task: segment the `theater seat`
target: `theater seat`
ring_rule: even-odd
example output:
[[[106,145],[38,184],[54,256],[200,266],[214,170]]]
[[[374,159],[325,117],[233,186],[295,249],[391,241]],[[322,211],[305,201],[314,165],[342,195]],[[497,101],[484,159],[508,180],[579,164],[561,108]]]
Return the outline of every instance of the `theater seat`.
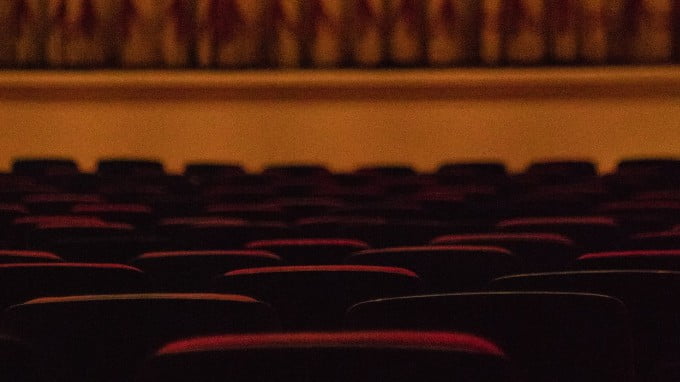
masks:
[[[238,164],[217,163],[205,162],[194,162],[190,163],[187,163],[183,172],[186,177],[196,180],[200,183],[222,179],[235,175],[243,175],[245,172],[242,166]]]
[[[570,264],[578,257],[579,249],[573,241],[562,235],[547,233],[495,233],[446,235],[434,239],[430,244],[437,245],[480,245],[500,247],[510,250],[520,260],[520,267],[526,271],[549,270],[559,270]]]
[[[324,165],[308,164],[278,164],[268,166],[264,169],[263,174],[269,176],[284,178],[306,178],[325,177],[330,176],[330,172]]]
[[[136,232],[133,226],[128,224],[90,221],[58,221],[60,222],[41,223],[27,234],[27,244],[29,248],[53,252],[67,260],[97,263],[126,263],[131,259],[145,252],[164,249],[167,245],[165,239],[154,235]]]
[[[16,336],[33,347],[38,353],[41,371],[47,381],[129,381],[140,363],[163,343],[182,338],[219,333],[236,333],[259,332],[275,330],[279,325],[271,307],[248,297],[241,296],[210,294],[124,294],[120,295],[95,295],[67,297],[40,298],[11,307],[2,314],[2,331],[9,335]]]
[[[632,235],[627,244],[627,247],[631,249],[655,249],[659,250],[664,249],[680,249],[680,231],[663,231],[661,232],[645,232]]]
[[[579,269],[589,269],[593,270],[600,269],[608,269],[612,270],[621,269],[630,269],[669,270],[680,271],[680,250],[639,250],[635,251],[622,251],[591,253],[580,256],[574,266]]]
[[[30,210],[32,214],[49,215],[68,214],[76,204],[85,204],[100,203],[104,202],[104,198],[100,195],[94,194],[53,193],[30,194],[23,198],[22,202]]]
[[[0,264],[25,263],[38,263],[61,262],[65,260],[56,255],[48,252],[24,250],[0,250]]]
[[[206,250],[204,251],[178,251],[152,252],[143,254],[130,261],[131,265],[143,270],[149,277],[155,290],[170,291],[194,291],[205,290],[213,278],[233,270],[248,268],[264,267],[280,265],[282,261],[280,257],[267,251],[257,250]]]
[[[12,174],[20,175],[37,176],[41,177],[48,176],[77,174],[79,171],[78,166],[74,160],[62,158],[21,158],[13,160],[11,167]]]
[[[517,268],[517,261],[511,252],[503,248],[493,247],[452,245],[444,246],[397,247],[392,248],[365,250],[356,253],[346,258],[346,263],[355,264],[398,267],[412,270],[422,278],[426,291],[460,291],[473,290],[485,287],[488,282],[497,277],[513,273]]]
[[[238,249],[250,241],[266,239],[280,239],[293,237],[293,232],[289,226],[280,222],[251,222],[239,219],[213,218],[199,218],[195,219],[179,219],[171,221],[167,220],[161,223],[168,233],[172,233],[171,242],[175,249],[197,250],[202,249],[212,250],[217,249]]]
[[[561,234],[571,239],[582,248],[591,250],[606,249],[614,249],[619,247],[624,244],[625,236],[621,228],[613,218],[606,217],[584,216],[574,216],[572,217],[533,217],[509,219],[500,222],[495,226],[498,230],[506,232],[537,232]]]
[[[680,297],[680,272],[641,270],[600,270],[598,271],[579,271],[544,273],[505,276],[495,280],[490,285],[491,290],[502,291],[549,291],[597,293],[611,296],[621,300],[630,312],[636,348],[635,349],[638,369],[642,378],[647,376],[656,363],[677,359],[680,354],[680,320],[680,306],[676,303]]]
[[[131,224],[137,227],[146,227],[152,225],[155,221],[155,217],[152,208],[146,205],[140,204],[108,203],[99,203],[95,204],[78,204],[73,206],[71,212],[76,215],[81,215],[98,217],[106,221],[115,222],[119,222]]]
[[[359,240],[341,239],[286,239],[282,240],[264,240],[249,242],[245,247],[249,249],[269,251],[281,257],[287,264],[306,265],[341,264],[346,256],[354,252],[371,248],[368,244]]]
[[[56,263],[36,263],[4,264],[0,265],[0,309],[5,307],[39,297],[93,294],[143,292],[147,287],[146,277],[142,271],[133,267],[115,264]]]
[[[159,161],[152,159],[117,158],[116,158],[101,159],[97,164],[96,173],[102,176],[109,177],[156,177],[164,175],[165,173],[163,164]]]
[[[527,381],[538,382],[566,382],[577,381],[600,382],[631,382],[635,380],[632,342],[627,312],[624,304],[613,298],[601,295],[574,293],[519,292],[499,293],[465,293],[393,298],[366,302],[355,305],[347,313],[348,330],[450,330],[477,333],[501,345],[512,359],[516,361]]]
[[[409,382],[413,381],[432,382],[456,381],[467,382],[488,382],[515,381],[516,376],[510,362],[499,347],[484,339],[466,334],[430,332],[349,332],[345,333],[311,333],[277,334],[250,336],[214,336],[180,341],[163,346],[147,363],[138,382],[175,382],[186,381],[205,382],[230,381],[235,382],[258,381],[286,381],[371,382],[380,381]]]
[[[337,328],[342,321],[345,309],[358,302],[375,298],[417,294],[421,289],[420,279],[414,272],[399,268],[368,266],[331,265],[329,266],[295,266],[256,268],[231,271],[215,281],[215,290],[222,293],[232,293],[250,296],[271,304],[277,309],[285,328],[299,330]]]

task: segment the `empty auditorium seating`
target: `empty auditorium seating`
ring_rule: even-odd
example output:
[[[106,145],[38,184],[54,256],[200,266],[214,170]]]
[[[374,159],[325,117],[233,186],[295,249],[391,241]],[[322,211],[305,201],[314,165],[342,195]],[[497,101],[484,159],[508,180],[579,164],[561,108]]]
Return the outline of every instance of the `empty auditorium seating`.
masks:
[[[114,295],[93,295],[66,297],[40,298],[13,306],[3,313],[0,327],[3,333],[19,338],[39,351],[37,355],[39,363],[38,368],[47,381],[113,381],[130,380],[138,365],[156,348],[171,340],[215,333],[238,333],[270,331],[278,327],[277,319],[271,307],[248,297],[212,294],[118,294]]]
[[[202,251],[174,251],[145,253],[131,260],[130,264],[144,271],[152,282],[152,286],[155,290],[170,291],[194,291],[208,288],[212,279],[229,271],[240,269],[275,266],[282,264],[282,258],[270,252],[259,250],[204,250]]]
[[[445,246],[396,247],[383,249],[362,250],[345,259],[348,264],[356,264],[399,267],[414,271],[423,281],[425,289],[429,291],[462,291],[479,289],[485,287],[487,283],[498,276],[510,274],[517,270],[517,265],[515,257],[511,252],[502,248],[494,247],[453,245]]]
[[[369,245],[366,243],[358,240],[342,239],[285,239],[281,240],[263,240],[247,243],[245,248],[269,251],[279,256],[288,264],[320,265],[325,264],[341,264],[350,253],[368,249]]]
[[[421,289],[421,281],[415,273],[406,269],[390,267],[347,265],[328,265],[324,266],[293,266],[254,268],[231,271],[215,281],[214,290],[223,293],[232,293],[250,296],[271,304],[276,308],[285,327],[291,329],[325,329],[338,327],[342,321],[345,310],[355,303],[374,298],[417,294]]]
[[[407,166],[374,166],[340,174],[316,164],[273,165],[257,173],[231,163],[198,163],[187,165],[182,174],[167,172],[160,161],[116,159],[100,161],[95,172],[82,171],[76,163],[37,159],[16,161],[11,173],[0,174],[0,309],[0,372],[11,376],[10,380],[38,382],[36,372],[52,381],[128,381],[141,365],[140,381],[205,380],[295,380],[431,380],[561,382],[581,380],[623,382],[672,381],[680,366],[680,196],[676,160],[625,160],[614,173],[600,174],[592,163],[580,161],[537,162],[518,173],[497,162],[446,162],[429,174]],[[456,353],[449,345],[466,336],[430,333],[439,330],[472,333],[499,345],[507,356],[498,358],[480,349],[471,352],[466,339]],[[280,335],[224,336],[238,332],[273,332]],[[426,332],[388,332],[384,330],[413,330]],[[193,341],[185,337],[215,336]],[[426,340],[439,345],[422,347]]]
[[[171,343],[160,349],[146,365],[139,378],[139,382],[169,382],[190,380],[200,382],[215,382],[219,380],[239,381],[355,381],[359,382],[380,381],[406,382],[415,380],[427,382],[459,381],[472,382],[514,381],[517,377],[508,359],[500,348],[487,340],[466,334],[430,332],[349,332],[345,333],[315,333],[277,334],[250,336],[219,336],[199,338]]]
[[[634,381],[633,352],[626,306],[612,297],[591,294],[532,292],[508,292],[503,293],[471,293],[434,295],[385,299],[361,303],[351,308],[347,315],[347,324],[351,330],[379,329],[384,330],[450,330],[477,333],[501,345],[510,357],[516,361],[528,381]]]

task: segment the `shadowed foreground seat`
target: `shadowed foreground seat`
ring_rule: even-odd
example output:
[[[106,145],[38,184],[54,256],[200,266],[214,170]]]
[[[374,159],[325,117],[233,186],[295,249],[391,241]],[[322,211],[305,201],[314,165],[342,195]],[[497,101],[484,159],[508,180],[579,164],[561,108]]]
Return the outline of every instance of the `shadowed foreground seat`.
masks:
[[[499,347],[484,339],[466,334],[429,332],[349,332],[345,333],[307,333],[246,336],[220,336],[192,339],[169,344],[159,350],[153,358],[148,361],[138,382],[215,382],[220,381],[243,382],[287,381],[370,382],[384,381],[405,382],[417,381],[428,382],[458,381],[463,382],[510,382],[515,380],[510,362]]]
[[[2,329],[4,333],[17,337],[31,345],[39,356],[41,373],[46,377],[45,381],[116,381],[129,380],[139,364],[163,343],[182,338],[219,333],[236,333],[259,332],[274,330],[279,326],[274,312],[269,306],[248,297],[216,294],[125,294],[119,295],[100,295],[42,298],[11,307],[2,314]]]
[[[0,378],[4,381],[25,382],[43,382],[45,379],[39,379],[39,374],[37,371],[38,364],[34,353],[29,345],[15,338],[0,335],[0,372],[2,373]]]
[[[601,270],[599,271],[578,271],[528,274],[507,276],[494,280],[490,285],[491,290],[504,291],[547,291],[596,293],[612,296],[622,301],[626,306],[630,314],[636,348],[635,349],[638,368],[642,376],[646,376],[656,363],[677,360],[680,354],[680,307],[677,302],[680,298],[680,272],[641,270]]]
[[[530,292],[507,292],[503,293],[469,293],[420,296],[376,300],[357,304],[347,312],[347,323],[350,330],[451,330],[475,333],[500,344],[517,364],[529,381],[555,382],[562,381],[616,382],[633,381],[633,352],[627,313],[623,303],[610,297],[590,294]]]

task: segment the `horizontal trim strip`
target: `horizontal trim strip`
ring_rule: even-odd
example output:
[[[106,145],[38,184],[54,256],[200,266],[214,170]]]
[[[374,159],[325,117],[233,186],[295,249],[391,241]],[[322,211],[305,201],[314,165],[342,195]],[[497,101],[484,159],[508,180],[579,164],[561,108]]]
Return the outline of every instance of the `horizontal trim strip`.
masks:
[[[232,72],[188,71],[0,71],[0,100],[66,101],[71,100],[147,100],[151,101],[232,100],[368,100],[372,99],[419,100],[475,99],[598,98],[649,98],[680,97],[680,66],[636,67],[552,68],[474,69],[410,70],[366,70],[252,71]]]

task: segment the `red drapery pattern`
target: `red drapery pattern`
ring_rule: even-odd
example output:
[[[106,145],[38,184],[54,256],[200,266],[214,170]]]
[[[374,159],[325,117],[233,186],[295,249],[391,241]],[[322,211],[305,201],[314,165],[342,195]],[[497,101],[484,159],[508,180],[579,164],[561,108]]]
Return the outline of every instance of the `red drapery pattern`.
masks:
[[[186,41],[192,32],[192,17],[190,8],[186,1],[187,0],[173,0],[170,9],[170,16],[174,19],[175,25],[175,32],[177,40]]]
[[[243,26],[245,22],[244,18],[238,5],[235,0],[212,0],[209,7],[208,14],[207,27],[211,30],[214,41],[223,43],[232,41],[236,37],[239,27]]]
[[[22,33],[26,22],[31,18],[31,11],[29,6],[26,0],[15,0],[14,4],[13,13],[17,27],[17,31],[19,35]]]

